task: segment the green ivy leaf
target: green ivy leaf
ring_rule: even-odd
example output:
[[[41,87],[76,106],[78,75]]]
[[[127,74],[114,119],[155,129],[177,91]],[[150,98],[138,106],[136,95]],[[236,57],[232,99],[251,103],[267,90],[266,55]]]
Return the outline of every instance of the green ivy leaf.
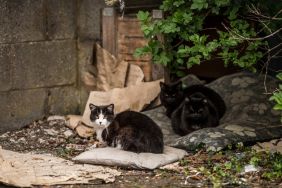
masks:
[[[199,65],[200,64],[200,60],[201,56],[199,55],[195,55],[197,56],[190,57],[188,60],[187,67],[190,68],[194,65],[197,64]]]
[[[161,51],[158,61],[159,63],[165,66],[167,66],[171,60],[170,59],[168,55],[169,54],[167,54],[163,51],[162,53]]]
[[[137,18],[141,21],[143,22],[148,21],[150,17],[150,13],[146,11],[147,12],[141,11],[140,10],[137,14]]]
[[[235,6],[232,7],[229,13],[228,19],[231,20],[233,20],[237,18],[237,14],[239,9],[239,7],[235,5]]]
[[[178,70],[176,73],[176,74],[178,77],[182,77],[186,76],[186,73],[183,71]]]
[[[178,7],[186,2],[183,0],[176,0],[178,1],[174,1],[173,4],[174,6]]]
[[[148,46],[143,46],[145,47],[138,48],[136,49],[133,55],[135,56],[133,57],[138,57],[142,56],[151,52],[150,47]]]
[[[226,6],[230,4],[230,0],[215,0],[215,4],[219,7],[221,7]]]
[[[206,0],[193,0],[193,2],[190,8],[193,10],[194,9],[202,10],[203,8],[207,8],[208,6],[208,2],[207,4]]]
[[[282,80],[282,72],[281,72],[277,74],[276,77],[280,80]]]
[[[171,22],[164,22],[161,28],[161,31],[166,34],[171,33],[179,32],[180,30],[180,28],[175,24],[177,23]]]
[[[275,110],[282,110],[282,104],[277,104],[272,108]]]

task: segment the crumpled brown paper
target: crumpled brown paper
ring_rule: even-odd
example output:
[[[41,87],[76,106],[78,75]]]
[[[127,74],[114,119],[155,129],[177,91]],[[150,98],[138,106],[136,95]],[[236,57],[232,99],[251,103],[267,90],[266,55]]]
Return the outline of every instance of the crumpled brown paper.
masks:
[[[88,127],[93,127],[93,126],[90,120],[90,113],[89,104],[92,103],[96,105],[103,105],[114,104],[115,106],[114,108],[115,114],[126,110],[141,111],[153,101],[157,98],[160,92],[159,82],[163,80],[159,80],[151,82],[143,82],[139,84],[123,88],[115,88],[108,91],[92,91],[89,96],[84,112],[82,117],[80,116],[71,115],[67,116],[67,126],[74,130],[82,137],[90,137],[93,133],[94,130]],[[160,104],[159,101],[154,104]]]
[[[98,91],[108,91],[113,88],[122,88],[130,85],[137,84],[142,82],[144,78],[144,74],[139,66],[131,64],[125,61],[119,61],[112,55],[106,50],[101,47],[101,46],[97,44],[96,47],[96,56],[98,76],[97,77],[97,82],[96,86]]]
[[[93,129],[88,127],[92,125],[89,118],[90,115],[89,104],[90,103],[97,105],[115,104],[115,113],[118,113],[127,110],[141,111],[153,101],[154,106],[160,104],[159,101],[155,102],[159,94],[160,90],[159,84],[160,80],[151,82],[143,82],[144,78],[144,74],[142,70],[139,66],[131,64],[125,61],[120,61],[118,60],[106,50],[101,47],[100,45],[96,44],[96,52],[97,70],[96,83],[97,91],[91,91],[90,95],[83,114],[83,117],[75,116],[67,116],[67,125],[78,133],[82,137],[89,137],[93,135]],[[88,75],[86,80],[89,85],[94,85],[93,77]]]
[[[96,105],[103,105],[114,104],[115,106],[114,108],[115,114],[127,110],[140,111],[148,105],[155,99],[158,97],[160,90],[159,83],[161,80],[150,82],[143,82],[137,85],[131,86],[124,88],[115,88],[111,90],[106,92],[96,91],[92,91],[88,99],[82,119],[82,122],[86,124],[91,126],[89,104],[92,103]]]
[[[79,136],[85,138],[90,137],[94,134],[94,130],[93,128],[88,126],[82,122],[82,116],[76,115],[69,115],[65,117],[66,125],[73,130],[75,130]]]
[[[92,182],[95,180],[102,180],[106,182],[112,182],[116,179],[114,178],[122,174],[116,170],[100,166],[90,165],[84,165],[76,164],[70,161],[44,154],[19,153],[2,149],[0,147],[0,182],[5,184],[10,185],[21,187],[30,187],[34,185],[48,185],[71,184],[83,184]]]

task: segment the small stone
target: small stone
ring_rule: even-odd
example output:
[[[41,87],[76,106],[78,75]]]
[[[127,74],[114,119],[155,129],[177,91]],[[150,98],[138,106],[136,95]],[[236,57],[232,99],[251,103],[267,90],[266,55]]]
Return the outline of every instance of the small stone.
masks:
[[[248,77],[246,77],[245,80],[248,84],[251,84],[256,83],[256,80],[252,78]]]
[[[256,137],[256,136],[255,132],[249,131],[244,131],[244,133],[248,136],[252,137]]]
[[[22,142],[26,142],[26,139],[22,137],[23,138],[21,138],[17,141]]]
[[[225,136],[226,135],[219,132],[213,132],[215,133],[211,132],[207,134],[212,138],[217,138]]]
[[[61,116],[55,115],[53,116],[49,116],[47,119],[48,123],[49,121],[60,120],[64,120],[65,122],[66,118],[65,120],[65,116]]]
[[[46,141],[40,138],[38,140],[40,144],[44,143]]]
[[[193,138],[189,138],[191,139],[188,141],[193,142],[198,138],[195,137],[191,137]]]
[[[207,149],[207,151],[217,151],[215,147],[213,146],[209,146]]]
[[[72,149],[76,151],[84,151],[85,150],[85,146],[84,145],[72,144],[68,144],[66,147],[66,149]]]
[[[63,133],[66,138],[68,138],[73,135],[73,132],[70,130],[68,130]]]
[[[243,173],[242,171],[243,175],[245,173],[252,172],[256,172],[260,170],[253,165],[246,165],[244,168]]]
[[[52,129],[45,129],[44,131],[49,135],[53,136],[58,135],[58,132]]]
[[[12,137],[9,141],[13,143],[17,143]]]
[[[3,133],[5,134],[0,135],[0,138],[4,138],[8,137],[8,133]]]
[[[239,78],[234,78],[232,81],[231,85],[235,85],[233,86],[238,85],[243,81]]]
[[[54,121],[56,120],[52,121],[49,121],[49,125],[52,126],[56,125],[57,123],[58,125],[58,121]]]
[[[45,122],[41,120],[40,121],[39,119],[38,124],[43,124]]]

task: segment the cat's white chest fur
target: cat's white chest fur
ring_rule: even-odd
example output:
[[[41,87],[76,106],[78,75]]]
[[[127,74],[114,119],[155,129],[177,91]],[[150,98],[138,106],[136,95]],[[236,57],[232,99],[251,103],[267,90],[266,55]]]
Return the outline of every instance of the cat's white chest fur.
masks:
[[[96,133],[96,138],[99,142],[103,143],[101,142],[104,142],[102,138],[102,133],[104,129],[104,128],[99,127],[98,129],[95,129]]]

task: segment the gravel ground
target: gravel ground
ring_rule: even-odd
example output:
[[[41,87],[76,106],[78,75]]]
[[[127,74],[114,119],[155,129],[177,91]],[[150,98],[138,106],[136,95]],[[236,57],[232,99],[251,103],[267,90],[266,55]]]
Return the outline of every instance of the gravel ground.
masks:
[[[235,151],[228,154],[211,154],[203,151],[199,151],[194,153],[190,153],[181,161],[167,166],[162,169],[158,169],[153,171],[137,170],[127,170],[114,167],[122,172],[122,176],[118,177],[114,183],[110,184],[104,184],[104,182],[99,181],[95,182],[91,185],[79,185],[57,186],[50,186],[53,187],[78,188],[95,187],[175,187],[212,187],[212,185],[216,186],[209,175],[198,169],[207,164],[221,164],[228,160],[228,155],[234,155]],[[95,143],[95,139],[93,138],[87,139],[79,137],[74,131],[68,128],[63,120],[58,120],[48,121],[45,119],[36,121],[22,129],[0,135],[0,145],[4,149],[21,152],[50,153],[61,158],[70,159],[82,152]],[[251,187],[255,186],[264,187],[282,187],[281,179],[274,181],[268,181],[262,178],[261,177],[261,172],[257,170],[254,171],[236,175],[237,182],[233,184],[232,179],[227,179],[221,182],[220,186],[227,187],[233,186],[242,187]],[[4,187],[1,183],[0,187]]]

